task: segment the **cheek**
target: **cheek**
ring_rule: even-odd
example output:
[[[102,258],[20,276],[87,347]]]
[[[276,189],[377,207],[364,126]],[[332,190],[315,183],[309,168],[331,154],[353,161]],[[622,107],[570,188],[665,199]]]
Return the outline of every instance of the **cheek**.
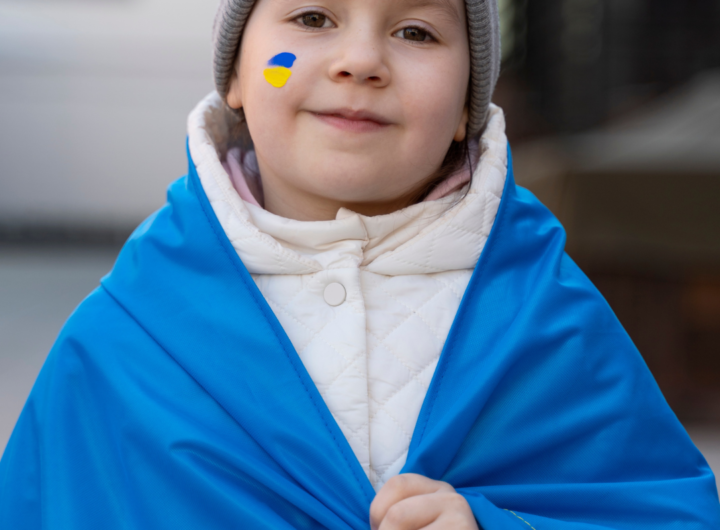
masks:
[[[277,150],[284,145],[290,145],[290,140],[297,126],[295,118],[312,87],[312,79],[306,64],[302,64],[302,58],[298,52],[298,59],[291,68],[268,65],[266,61],[249,65],[241,71],[243,82],[243,105],[249,129],[257,150],[268,155],[277,156]],[[291,75],[281,69],[278,76],[276,68],[284,68],[290,71]]]
[[[398,85],[398,94],[404,113],[408,141],[403,148],[403,154],[415,170],[416,175],[427,176],[427,168],[434,170],[440,166],[452,142],[463,115],[469,75],[463,68],[456,68],[435,64],[416,64],[414,68],[401,77],[402,85]]]
[[[434,127],[437,133],[452,131],[453,135],[460,121],[465,105],[469,75],[463,68],[444,67],[439,65],[423,65],[426,66],[406,78],[401,92],[406,94],[408,118],[408,122],[420,127]]]
[[[435,71],[435,75],[428,72],[425,76],[427,83],[408,82],[403,92],[406,96],[404,105],[409,143],[407,147],[422,167],[439,167],[455,136],[463,115],[465,104],[466,90],[460,90],[458,86],[464,86],[463,76],[451,72]]]
[[[266,82],[261,71],[259,75],[259,80],[250,87],[244,110],[248,126],[255,148],[259,152],[268,153],[283,144],[288,134],[289,116],[285,109],[287,105],[287,97],[277,93],[278,89],[273,87]]]

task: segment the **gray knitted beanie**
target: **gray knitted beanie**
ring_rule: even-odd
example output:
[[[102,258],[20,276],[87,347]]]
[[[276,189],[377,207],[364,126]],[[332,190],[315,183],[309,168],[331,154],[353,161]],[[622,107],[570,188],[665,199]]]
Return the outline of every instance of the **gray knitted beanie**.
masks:
[[[500,35],[497,0],[465,0],[468,23],[471,60],[471,83],[468,130],[470,137],[480,134],[484,128],[492,95],[499,75],[501,54],[500,45]],[[238,53],[244,26],[256,0],[221,0],[214,26],[214,76],[217,91],[224,100],[227,96],[236,58]]]

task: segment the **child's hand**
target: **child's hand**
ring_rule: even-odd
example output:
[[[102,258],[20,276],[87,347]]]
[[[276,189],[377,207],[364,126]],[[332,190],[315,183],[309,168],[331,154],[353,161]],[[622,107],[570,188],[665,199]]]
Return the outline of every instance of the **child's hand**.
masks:
[[[478,530],[478,526],[468,503],[450,484],[433,480],[417,474],[403,474],[391,478],[379,491],[370,508],[370,518],[372,530]]]

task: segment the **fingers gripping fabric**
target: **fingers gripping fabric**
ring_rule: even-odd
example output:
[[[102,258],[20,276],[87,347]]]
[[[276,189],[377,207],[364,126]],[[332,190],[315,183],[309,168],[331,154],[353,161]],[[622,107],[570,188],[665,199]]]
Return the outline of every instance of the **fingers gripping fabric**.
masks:
[[[482,132],[487,120],[489,104],[500,72],[501,48],[497,0],[466,0],[466,4],[471,60],[471,75],[469,101],[469,114],[468,131],[470,136],[477,136]],[[225,99],[228,93],[235,61],[238,53],[244,27],[256,0],[222,0],[214,23],[214,73],[216,88],[221,97]]]

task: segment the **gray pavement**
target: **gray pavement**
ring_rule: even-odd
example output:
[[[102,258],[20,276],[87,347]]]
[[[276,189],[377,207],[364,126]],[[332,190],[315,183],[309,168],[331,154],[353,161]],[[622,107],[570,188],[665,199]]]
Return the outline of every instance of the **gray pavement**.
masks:
[[[76,306],[97,286],[99,281],[111,268],[117,251],[106,249],[9,249],[0,247],[0,453],[2,453],[26,398],[50,348],[63,324]],[[692,425],[686,426],[695,443],[705,456],[716,475],[720,475],[720,426]]]

